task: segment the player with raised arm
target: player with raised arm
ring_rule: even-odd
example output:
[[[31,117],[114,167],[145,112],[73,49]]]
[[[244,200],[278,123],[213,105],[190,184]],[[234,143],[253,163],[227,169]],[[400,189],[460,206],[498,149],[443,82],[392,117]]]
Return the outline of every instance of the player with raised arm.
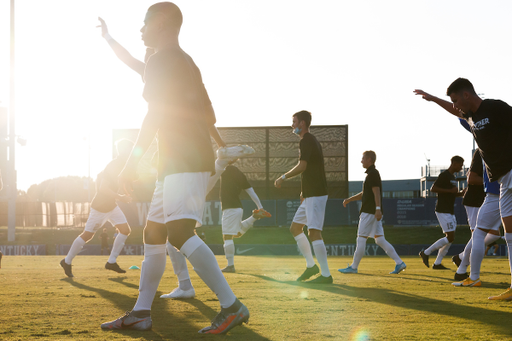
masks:
[[[188,259],[199,276],[216,295],[222,309],[209,326],[201,329],[199,333],[216,334],[225,333],[249,319],[249,311],[235,296],[223,275],[212,251],[195,233],[196,224],[202,224],[203,211],[210,175],[215,172],[215,160],[210,138],[209,130],[216,122],[215,114],[202,80],[200,71],[190,56],[181,49],[178,38],[182,22],[181,10],[171,2],[160,2],[149,7],[141,31],[145,45],[154,49],[155,53],[148,60],[144,74],[145,85],[143,95],[148,104],[148,111],[144,119],[134,148],[119,178],[120,185],[127,193],[131,191],[133,181],[137,178],[136,171],[138,163],[157,134],[159,158],[158,176],[164,187],[159,198],[153,198],[154,208],[162,209],[165,225],[147,225],[144,230],[144,260],[142,265],[138,299],[132,311],[113,321],[101,324],[102,329],[127,329],[148,330],[152,328],[151,306],[165,268],[166,258],[166,239]]]
[[[502,145],[510,145],[510,136],[504,133],[501,126],[510,130],[512,126],[512,108],[502,101],[492,100],[481,100],[475,92],[472,84],[466,79],[459,78],[450,85],[447,92],[452,99],[453,103],[448,102],[421,90],[414,90],[415,94],[422,96],[425,100],[435,102],[447,111],[460,119],[464,127],[472,132],[479,146],[479,152],[485,162],[484,183],[486,195],[484,202],[480,208],[477,219],[476,228],[472,235],[472,245],[470,257],[471,269],[471,276],[465,278],[456,278],[464,281],[452,284],[463,287],[480,286],[481,282],[479,278],[481,263],[484,257],[486,245],[499,238],[500,218],[504,225],[508,223],[509,231],[512,232],[511,219],[500,217],[504,214],[512,215],[510,208],[510,189],[500,184],[503,174],[508,175],[507,168],[512,169],[512,156],[497,149]],[[488,298],[492,300],[512,300],[512,290],[510,289],[499,295]],[[508,235],[510,242],[507,241],[507,231],[505,227],[505,238],[509,252],[512,250],[512,233]],[[494,171],[494,181],[492,176],[490,171]],[[487,152],[481,148],[486,147]],[[457,273],[462,274],[458,269]]]
[[[98,176],[96,184],[98,190],[91,203],[90,213],[83,232],[73,242],[65,258],[59,263],[68,277],[74,277],[72,271],[72,261],[79,253],[83,247],[107,221],[120,231],[120,234],[113,244],[110,256],[105,266],[106,269],[121,273],[127,272],[120,268],[117,262],[117,258],[122,250],[126,240],[131,231],[125,216],[121,210],[117,205],[116,201],[128,202],[132,201],[130,195],[118,193],[118,176],[123,168],[132,150],[133,142],[126,139],[123,139],[116,142],[116,147],[118,155],[115,159],[110,162]]]
[[[449,168],[440,173],[438,177],[432,186],[431,192],[437,193],[437,200],[435,210],[436,215],[445,237],[438,240],[426,249],[422,249],[419,254],[425,266],[429,267],[429,255],[434,251],[439,250],[435,261],[432,268],[438,270],[443,270],[448,268],[441,264],[442,260],[447,253],[454,239],[457,223],[454,213],[454,207],[456,196],[462,196],[463,192],[458,191],[457,183],[453,174],[462,170],[464,162],[463,158],[459,156],[455,156],[451,158],[451,164]]]
[[[382,248],[396,263],[395,268],[390,274],[397,274],[406,269],[406,265],[398,255],[395,249],[385,238],[382,223],[383,211],[381,207],[382,201],[382,184],[380,174],[375,166],[376,156],[375,151],[364,151],[361,162],[366,171],[367,175],[363,184],[363,190],[359,193],[343,201],[344,208],[349,203],[353,201],[362,200],[362,205],[360,211],[360,220],[359,220],[356,244],[356,249],[354,253],[352,264],[346,268],[337,270],[342,273],[357,273],[359,264],[365,253],[367,239],[370,237],[374,238],[376,244]]]
[[[275,180],[275,187],[279,188],[286,179],[301,175],[301,203],[293,219],[290,230],[296,241],[300,251],[307,261],[307,268],[296,281],[304,281],[317,274],[321,271],[321,275],[306,283],[319,284],[329,284],[333,282],[327,262],[327,251],[322,236],[326,205],[328,196],[322,148],[315,136],[310,133],[311,113],[303,110],[294,114],[292,127],[294,133],[300,137],[299,150],[299,163],[293,168]],[[302,229],[307,225],[309,235],[317,260],[320,265],[320,271],[314,261],[310,244]]]
[[[222,213],[222,231],[223,235],[225,256],[227,261],[227,266],[220,271],[234,274],[235,271],[234,261],[235,251],[235,247],[233,238],[240,237],[248,231],[254,224],[256,220],[270,216],[270,214],[264,210],[259,198],[243,173],[232,162],[226,168],[220,178],[220,194]],[[243,207],[239,197],[242,190],[246,192],[257,206],[257,208],[249,218],[242,220],[243,214]]]
[[[174,247],[167,240],[166,248],[172,264],[174,272],[178,280],[178,287],[171,291],[170,293],[161,295],[160,298],[183,299],[191,298],[195,297],[195,290],[192,285],[185,257]],[[217,144],[219,148],[218,153],[218,158],[215,163],[215,174],[210,177],[208,186],[207,193],[212,189],[227,165],[235,157],[240,157],[252,154],[254,150],[247,146],[239,146],[227,148],[216,127],[213,124],[209,129],[210,134]],[[102,18],[97,18],[100,22],[101,34],[119,59],[143,78],[147,60],[156,52],[153,48],[147,47],[144,63],[135,58],[109,34],[108,26]],[[149,213],[147,217],[146,225],[165,225],[161,203],[152,203]],[[163,190],[163,184],[157,180],[154,193],[153,198],[160,198]]]

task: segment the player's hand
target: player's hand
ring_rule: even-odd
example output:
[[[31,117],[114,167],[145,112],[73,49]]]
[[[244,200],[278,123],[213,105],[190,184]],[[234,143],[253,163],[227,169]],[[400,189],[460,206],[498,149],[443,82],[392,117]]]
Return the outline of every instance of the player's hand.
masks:
[[[280,188],[282,183],[285,181],[280,177],[277,179],[276,179],[274,184],[276,188]]]
[[[128,168],[124,168],[121,172],[118,177],[118,181],[119,187],[120,192],[128,196],[130,196],[133,191],[133,183],[137,178],[136,172]]]
[[[382,211],[380,210],[376,210],[375,215],[376,220],[379,221],[382,219]]]
[[[100,17],[98,17],[99,22],[100,20],[100,25],[95,26],[98,27],[96,28],[100,27],[102,32],[102,37],[105,37],[106,34],[108,34],[108,28],[104,20]]]
[[[346,207],[349,202],[350,204],[350,200],[348,199],[344,199],[343,204],[344,207]]]
[[[430,95],[430,94],[423,91],[424,90],[417,89],[413,92],[417,95],[423,96],[422,97],[422,98],[428,101],[432,101],[434,98],[434,96]]]

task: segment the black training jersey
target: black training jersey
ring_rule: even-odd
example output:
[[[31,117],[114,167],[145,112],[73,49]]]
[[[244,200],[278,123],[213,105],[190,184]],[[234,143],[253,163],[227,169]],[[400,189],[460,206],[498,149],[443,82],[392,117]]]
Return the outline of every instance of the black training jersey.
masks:
[[[485,198],[484,186],[483,183],[481,185],[469,184],[463,198],[463,206],[478,207],[482,205]],[[469,171],[475,173],[479,176],[483,178],[483,162],[480,154],[478,150],[474,153]]]
[[[380,191],[380,195],[381,211],[383,214],[382,205],[382,184],[380,175],[379,171],[375,167],[375,165],[371,165],[366,171],[367,175],[364,181],[363,186],[362,207],[361,205],[360,213],[364,213],[375,214],[376,211],[375,196],[372,189],[374,187],[379,187]]]
[[[435,211],[439,213],[445,213],[454,214],[454,206],[456,195],[456,193],[437,193],[438,198],[436,204]],[[456,182],[454,175],[447,170],[444,170],[438,177],[434,183],[438,187],[444,189],[450,189],[454,187],[457,187]]]
[[[95,195],[91,203],[91,207],[97,211],[104,213],[112,211],[117,205],[116,201],[114,196],[108,194],[104,194],[99,190],[102,184],[106,184],[109,189],[116,193],[118,192],[118,177],[125,164],[125,160],[117,158],[110,162],[100,174],[98,174],[96,185],[97,190]]]
[[[486,99],[482,101],[480,106],[475,113],[470,113],[465,117],[468,121],[472,132],[479,147],[481,155],[484,160],[490,180],[495,181],[512,169],[512,107],[503,101]]]
[[[159,51],[150,57],[145,68],[144,78],[145,84],[143,96],[148,103],[148,114],[156,115],[159,122],[158,139],[159,160],[158,173],[160,181],[169,174],[191,172],[214,172],[214,155],[208,128],[215,124],[216,119],[211,107],[211,103],[203,83],[200,71],[193,61],[191,57],[178,47]]]
[[[301,192],[303,198],[318,196],[323,196],[328,194],[327,189],[327,183],[325,174],[323,153],[321,145],[311,133],[305,133],[300,142],[299,147],[300,155],[299,160],[303,160],[307,162],[306,170],[301,175]]]
[[[252,187],[249,183],[246,177],[236,166],[230,165],[225,170],[222,174],[220,178],[220,192],[221,206],[222,210],[229,209],[238,208],[242,208],[242,204],[240,198],[239,198],[241,191]]]

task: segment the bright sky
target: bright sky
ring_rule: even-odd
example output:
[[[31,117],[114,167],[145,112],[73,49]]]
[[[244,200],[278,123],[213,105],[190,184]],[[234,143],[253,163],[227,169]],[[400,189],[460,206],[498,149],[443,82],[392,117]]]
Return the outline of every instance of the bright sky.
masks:
[[[459,126],[456,118],[413,94],[414,89],[419,88],[438,96],[444,96],[447,86],[458,77],[469,78],[484,98],[497,98],[512,104],[511,23],[512,1],[431,0],[427,1],[261,0],[176,0],[185,17],[180,37],[182,47],[192,56],[199,67],[217,115],[217,126],[289,126],[293,112],[304,109],[313,112],[313,125],[349,125],[349,180],[362,180],[365,174],[360,164],[361,153],[370,148],[377,152],[377,165],[383,179],[419,178],[427,155],[433,165],[447,165],[452,155],[461,155],[469,166],[473,138]],[[146,52],[139,33],[147,8],[155,1],[115,0],[62,1],[18,0],[16,4],[16,134],[28,139],[27,147],[16,146],[16,163],[19,188],[25,190],[31,185],[58,176],[88,174],[87,137],[90,136],[91,152],[90,173],[94,178],[111,158],[111,131],[115,128],[139,128],[145,114],[146,104],[141,96],[143,85],[139,76],[118,61],[96,27],[98,15],[106,20],[112,36],[140,60]],[[0,1],[0,105],[9,106],[9,1]]]

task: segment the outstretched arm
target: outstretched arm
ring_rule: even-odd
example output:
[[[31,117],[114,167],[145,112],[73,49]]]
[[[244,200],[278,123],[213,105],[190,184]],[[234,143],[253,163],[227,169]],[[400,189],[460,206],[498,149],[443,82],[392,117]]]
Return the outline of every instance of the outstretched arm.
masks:
[[[262,209],[263,207],[261,203],[259,198],[252,187],[245,189],[245,190],[251,198],[256,205],[258,209]]]
[[[102,37],[105,39],[116,55],[121,61],[133,70],[142,76],[143,76],[145,67],[145,63],[135,58],[122,46],[116,41],[112,38],[108,32],[108,28],[105,22],[102,18],[98,17],[100,24],[96,27],[100,27],[102,32]]]
[[[357,201],[362,199],[363,192],[361,192],[349,198],[345,199],[344,199],[343,203],[344,207],[346,207],[348,203],[352,202],[353,201]],[[380,197],[379,198],[380,200]]]
[[[462,114],[459,110],[455,109],[452,103],[448,101],[441,99],[423,91],[423,90],[416,89],[414,92],[417,95],[421,95],[423,99],[434,102],[450,113],[456,116],[456,117],[463,118]]]

